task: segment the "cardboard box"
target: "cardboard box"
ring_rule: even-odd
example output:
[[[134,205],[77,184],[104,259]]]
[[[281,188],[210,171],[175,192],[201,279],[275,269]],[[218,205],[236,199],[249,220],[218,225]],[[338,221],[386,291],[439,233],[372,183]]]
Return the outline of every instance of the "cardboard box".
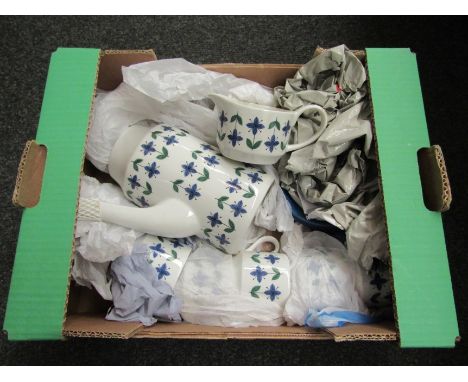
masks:
[[[367,64],[373,110],[373,121],[379,165],[380,186],[383,193],[393,278],[395,321],[369,325],[352,325],[324,330],[316,330],[300,327],[266,327],[239,329],[203,326],[188,324],[161,323],[145,328],[139,323],[125,323],[106,321],[104,317],[108,304],[100,299],[95,292],[71,284],[69,274],[73,249],[80,175],[82,171],[92,176],[101,176],[84,159],[84,148],[96,87],[106,90],[115,89],[122,81],[121,67],[157,59],[153,51],[103,51],[96,49],[74,49],[60,48],[52,55],[36,140],[27,143],[20,165],[13,200],[15,204],[24,207],[4,327],[10,340],[58,339],[72,336],[122,338],[173,338],[252,339],[257,338],[349,341],[354,340],[399,340],[402,347],[453,347],[459,335],[440,212],[448,209],[451,199],[450,188],[441,151],[438,146],[429,147],[429,143],[415,55],[407,49],[367,49],[356,54]],[[206,68],[254,80],[271,87],[282,84],[298,70],[300,64],[211,64]]]

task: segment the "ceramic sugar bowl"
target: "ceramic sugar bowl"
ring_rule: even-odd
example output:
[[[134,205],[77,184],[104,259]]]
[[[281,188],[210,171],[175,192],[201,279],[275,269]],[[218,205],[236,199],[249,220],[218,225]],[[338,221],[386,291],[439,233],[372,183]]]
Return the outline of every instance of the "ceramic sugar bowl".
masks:
[[[262,300],[270,302],[284,303],[288,298],[290,291],[290,266],[289,259],[286,255],[279,252],[279,242],[273,237],[269,236],[265,236],[248,249],[236,255],[237,260],[240,264],[240,285],[241,293],[246,296],[255,300]],[[261,252],[257,251],[258,245],[264,242],[271,242],[275,247],[272,252]]]
[[[259,169],[223,157],[214,147],[182,130],[168,126],[154,124],[151,128],[146,123],[131,126],[120,136],[111,153],[109,164],[110,175],[120,186],[127,198],[141,208],[135,208],[94,201],[80,200],[80,210],[86,207],[88,214],[95,219],[124,226],[157,236],[180,238],[196,235],[201,238],[209,240],[211,244],[228,253],[235,253],[247,247],[247,237],[256,213],[274,180],[272,176]]]

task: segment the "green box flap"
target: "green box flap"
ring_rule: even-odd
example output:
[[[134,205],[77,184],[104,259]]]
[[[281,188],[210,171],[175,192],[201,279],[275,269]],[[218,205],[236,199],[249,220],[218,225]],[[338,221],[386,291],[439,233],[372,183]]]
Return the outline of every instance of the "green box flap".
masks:
[[[4,326],[10,340],[61,339],[73,239],[75,214],[81,168],[84,155],[84,147],[97,73],[100,53],[100,49],[71,49],[59,48],[52,56],[49,69],[36,140],[47,147],[47,156],[40,200],[37,206],[24,210],[20,230]]]
[[[440,213],[430,211],[424,206],[417,157],[417,151],[421,148],[430,146],[415,54],[408,49],[387,49],[373,48],[366,50],[381,173],[390,247],[400,341],[402,347],[453,347],[458,333],[457,321],[441,217]]]

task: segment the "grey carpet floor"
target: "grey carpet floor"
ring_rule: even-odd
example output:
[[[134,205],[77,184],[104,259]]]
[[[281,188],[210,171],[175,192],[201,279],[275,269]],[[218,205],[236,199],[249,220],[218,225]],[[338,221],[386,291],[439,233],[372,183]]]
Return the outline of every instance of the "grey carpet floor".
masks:
[[[127,341],[80,339],[57,342],[8,343],[5,333],[0,334],[0,364],[223,364],[240,365],[409,364],[466,364],[468,360],[468,293],[466,279],[468,272],[468,236],[466,220],[467,207],[466,178],[467,170],[466,145],[468,141],[466,115],[468,108],[467,94],[468,82],[465,70],[468,56],[466,18],[406,17],[207,17],[0,17],[0,80],[0,214],[1,218],[0,245],[0,324],[3,322],[21,215],[21,211],[10,204],[18,163],[25,141],[34,137],[39,115],[50,55],[58,47],[94,47],[120,49],[154,48],[160,58],[183,57],[195,63],[242,62],[305,63],[317,45],[329,47],[344,43],[354,49],[369,47],[411,47],[417,54],[431,142],[443,147],[455,198],[451,210],[443,214],[448,253],[462,341],[455,350],[439,349],[400,350],[396,343],[334,343],[330,341],[265,341],[131,340]]]

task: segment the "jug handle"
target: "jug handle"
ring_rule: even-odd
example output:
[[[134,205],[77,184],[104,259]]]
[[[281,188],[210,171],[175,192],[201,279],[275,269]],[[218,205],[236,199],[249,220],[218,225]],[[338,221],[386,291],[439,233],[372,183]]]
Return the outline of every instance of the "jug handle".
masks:
[[[130,207],[99,201],[100,200],[80,198],[78,213],[78,219],[98,221],[120,225],[137,231],[154,235],[175,238],[181,238],[199,234],[201,229],[197,218],[193,211],[182,201],[175,199],[168,199],[148,208]]]
[[[322,107],[315,105],[307,105],[302,107],[295,111],[296,121],[304,112],[309,110],[313,110],[319,113],[321,118],[320,127],[318,131],[311,137],[305,141],[300,143],[294,144],[288,144],[285,151],[288,152],[296,150],[304,147],[316,141],[322,133],[326,127],[328,123],[328,116],[326,112]]]

